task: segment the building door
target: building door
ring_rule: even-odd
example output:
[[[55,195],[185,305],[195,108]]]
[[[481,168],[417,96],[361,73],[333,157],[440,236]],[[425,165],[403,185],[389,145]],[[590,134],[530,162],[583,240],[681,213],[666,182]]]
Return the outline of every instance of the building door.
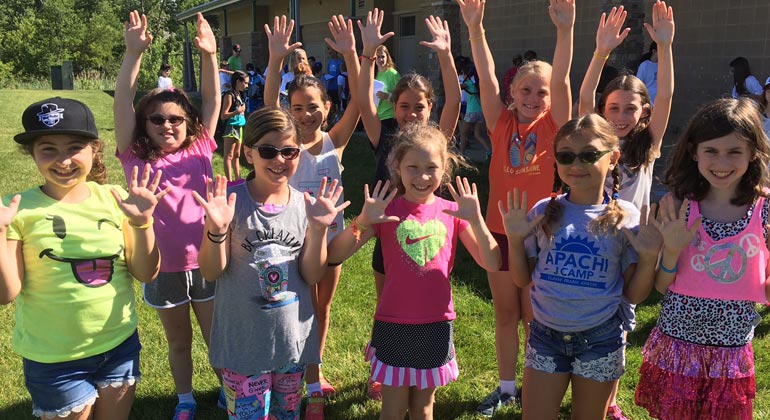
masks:
[[[396,65],[396,70],[402,75],[416,70],[416,48],[417,44],[416,35],[416,20],[415,15],[402,15],[398,17],[398,29],[397,33],[398,39],[398,55],[394,58]]]

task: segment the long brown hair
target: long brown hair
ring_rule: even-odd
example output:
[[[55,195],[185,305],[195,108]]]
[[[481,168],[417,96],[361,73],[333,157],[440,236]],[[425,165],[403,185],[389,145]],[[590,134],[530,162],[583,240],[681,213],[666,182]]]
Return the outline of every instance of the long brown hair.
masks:
[[[689,122],[669,159],[662,183],[667,186],[678,199],[703,200],[711,187],[698,169],[698,163],[694,159],[699,144],[711,140],[726,136],[734,133],[748,144],[752,156],[747,169],[736,188],[735,195],[731,200],[732,205],[744,205],[752,202],[759,196],[769,196],[763,189],[770,185],[767,164],[770,159],[770,148],[767,137],[764,133],[758,107],[753,100],[746,98],[735,99],[727,98],[711,101],[700,108]]]
[[[619,140],[612,126],[602,117],[596,114],[587,114],[587,115],[570,120],[557,132],[554,142],[554,153],[560,141],[569,138],[594,139],[599,138],[608,150],[618,150]],[[616,233],[626,215],[625,211],[618,203],[618,194],[620,183],[620,173],[617,164],[613,168],[611,173],[613,184],[611,195],[602,215],[593,220],[591,227],[598,233]],[[553,237],[563,213],[563,205],[556,200],[557,194],[563,190],[564,184],[559,176],[556,164],[554,164],[554,181],[551,198],[544,211],[544,218],[541,223],[542,229],[549,238]]]
[[[162,151],[158,145],[150,139],[146,129],[147,119],[159,104],[170,102],[177,104],[185,113],[186,123],[186,137],[179,149],[188,148],[204,131],[201,114],[193,105],[188,96],[181,89],[164,89],[156,88],[141,98],[136,107],[135,114],[135,126],[133,136],[132,150],[137,157],[142,160],[155,161],[163,155]]]
[[[607,98],[611,92],[621,90],[640,95],[642,107],[646,109],[634,128],[632,128],[622,146],[621,151],[620,163],[625,165],[634,172],[638,172],[642,167],[651,164],[656,159],[652,150],[652,138],[649,128],[651,113],[651,100],[645,84],[638,78],[632,75],[622,75],[610,81],[602,92],[597,107],[597,112],[604,117]]]

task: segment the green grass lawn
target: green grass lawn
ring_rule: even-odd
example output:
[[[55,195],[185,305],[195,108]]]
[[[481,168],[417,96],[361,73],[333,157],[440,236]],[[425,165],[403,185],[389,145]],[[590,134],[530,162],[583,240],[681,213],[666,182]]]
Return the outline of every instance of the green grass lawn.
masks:
[[[367,399],[365,392],[368,369],[363,353],[370,332],[375,300],[370,264],[371,242],[344,264],[340,284],[335,298],[324,366],[325,375],[338,390],[336,397],[327,404],[326,419],[377,419],[380,405]],[[485,274],[462,250],[458,255],[453,276],[453,285],[456,311],[455,338],[461,373],[459,381],[436,391],[435,419],[473,419],[475,406],[497,383],[494,346],[493,309]],[[66,92],[3,90],[0,105],[0,140],[6,147],[0,147],[0,195],[16,192],[41,184],[42,180],[29,157],[19,152],[12,137],[21,130],[21,113],[29,103],[56,95],[70,97],[87,103],[94,113],[101,137],[108,145],[105,155],[111,182],[124,184],[122,171],[114,153],[112,98],[108,93],[97,91]],[[141,302],[141,291],[137,285],[140,336],[144,347],[141,358],[143,376],[138,388],[131,419],[166,420],[172,418],[176,397],[166,358],[165,338],[155,312]],[[31,419],[31,402],[24,386],[20,357],[11,350],[14,304],[0,308],[0,419]],[[657,320],[659,294],[637,308],[638,328],[628,336],[627,372],[622,379],[619,400],[626,414],[633,419],[649,419],[645,411],[633,405],[633,394],[641,361],[640,351],[649,332]],[[346,213],[350,216],[357,214],[361,207],[362,185],[373,177],[374,161],[365,137],[356,134],[345,154],[343,175],[346,197],[354,202]],[[208,365],[205,347],[200,334],[196,334],[194,348],[195,375],[194,384],[199,405],[199,419],[226,419],[226,415],[215,407],[218,384]],[[757,329],[754,341],[757,377],[757,395],[754,412],[757,419],[770,418],[770,392],[768,383],[770,363],[770,324],[765,320]],[[481,168],[477,173],[467,173],[480,185],[483,206],[486,201],[486,168]],[[508,407],[494,418],[520,418],[520,412]],[[569,418],[569,392],[562,406],[562,418]],[[222,156],[216,156],[214,162],[215,172],[222,172]]]

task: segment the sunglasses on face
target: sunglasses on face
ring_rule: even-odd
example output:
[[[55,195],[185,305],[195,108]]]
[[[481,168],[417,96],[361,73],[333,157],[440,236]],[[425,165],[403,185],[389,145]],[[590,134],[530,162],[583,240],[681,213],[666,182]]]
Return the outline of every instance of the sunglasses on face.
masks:
[[[168,121],[171,125],[175,127],[180,125],[181,123],[185,121],[185,117],[179,116],[170,116],[167,118],[161,115],[152,115],[147,118],[152,124],[160,126],[163,125]]]
[[[605,150],[601,151],[595,150],[593,151],[584,151],[579,153],[569,152],[555,152],[555,158],[558,164],[563,165],[571,165],[577,158],[584,164],[592,165],[612,150]]]
[[[297,158],[300,152],[300,148],[296,147],[285,147],[280,149],[270,145],[264,145],[256,147],[256,148],[261,158],[266,160],[270,160],[276,158],[279,153],[283,159],[288,160],[292,160]]]

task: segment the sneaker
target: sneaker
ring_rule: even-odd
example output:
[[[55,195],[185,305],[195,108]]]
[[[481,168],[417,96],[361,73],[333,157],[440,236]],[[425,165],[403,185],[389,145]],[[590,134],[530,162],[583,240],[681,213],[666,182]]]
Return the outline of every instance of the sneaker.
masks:
[[[629,420],[623,413],[621,409],[620,409],[618,405],[613,405],[608,408],[606,419],[611,420]]]
[[[367,396],[371,399],[375,401],[382,401],[382,384],[378,382],[370,381],[367,384]]]
[[[173,420],[194,420],[197,409],[197,405],[189,403],[180,403],[176,406],[174,415]]]
[[[494,391],[487,396],[481,404],[477,408],[475,412],[485,417],[492,417],[498,409],[499,410],[502,406],[513,405],[516,401],[516,397],[509,394],[502,393],[498,386]]]
[[[217,402],[217,406],[219,409],[226,410],[227,408],[227,403],[225,394],[224,389],[223,387],[220,387],[220,390],[218,396]]]
[[[324,420],[324,411],[325,399],[322,393],[315,392],[306,398],[306,404],[304,420]]]
[[[328,398],[334,395],[336,392],[335,388],[329,383],[323,375],[320,375],[319,381],[323,395]]]

